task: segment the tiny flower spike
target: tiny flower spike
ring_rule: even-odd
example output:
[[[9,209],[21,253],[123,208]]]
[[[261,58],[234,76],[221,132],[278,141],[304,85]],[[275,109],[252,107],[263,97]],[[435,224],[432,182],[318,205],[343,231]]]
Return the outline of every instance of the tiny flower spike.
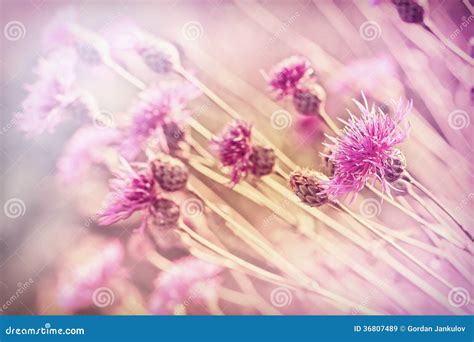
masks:
[[[141,222],[145,223],[148,217],[150,208],[155,201],[157,197],[154,178],[150,169],[146,168],[135,171],[126,161],[122,161],[123,167],[121,171],[117,173],[115,178],[110,181],[111,192],[106,200],[107,204],[106,208],[99,216],[98,222],[102,225],[109,225],[128,218],[136,212],[147,210]]]
[[[215,294],[216,289],[219,285],[221,281],[219,275],[223,270],[221,267],[190,256],[184,257],[174,262],[170,269],[160,273],[155,282],[155,289],[150,300],[150,310],[153,314],[164,315],[172,314],[181,309],[191,305],[195,306],[201,304],[205,304],[206,300],[212,299]]]
[[[292,56],[278,63],[270,72],[268,78],[268,82],[271,89],[276,95],[278,100],[293,95],[300,81],[305,77],[313,73],[309,61],[305,58],[301,56]]]
[[[226,127],[220,137],[213,139],[212,145],[217,149],[219,159],[223,166],[231,168],[231,184],[234,185],[238,183],[242,177],[245,177],[251,169],[250,156],[252,152],[251,137],[251,126],[243,121],[235,121]]]
[[[17,124],[18,128],[29,136],[33,136],[38,135],[46,131],[52,132],[57,125],[63,120],[65,109],[78,97],[74,87],[76,59],[74,53],[69,49],[61,49],[53,51],[44,58],[41,58],[35,70],[38,77],[35,83],[25,86],[29,93],[27,97],[22,104],[22,111],[16,115]]]
[[[330,138],[333,143],[330,147],[329,161],[334,163],[335,167],[334,175],[328,183],[327,194],[331,197],[348,194],[352,192],[356,194],[371,180],[381,182],[383,190],[390,194],[389,183],[401,174],[400,169],[405,168],[401,159],[402,153],[394,147],[408,138],[408,130],[398,127],[410,112],[412,107],[411,100],[405,107],[401,100],[394,107],[394,116],[387,115],[380,108],[373,106],[370,110],[365,97],[362,93],[365,106],[355,100],[354,101],[361,112],[361,117],[356,117],[349,112],[350,117],[341,135],[335,138]]]
[[[169,156],[164,154],[160,154],[151,164],[153,174],[156,180],[164,191],[178,191],[184,189],[186,185],[188,178],[189,172],[186,166],[178,159]]]
[[[306,204],[312,207],[318,207],[327,203],[329,198],[325,192],[325,186],[323,181],[317,176],[316,172],[308,170],[298,170],[291,173],[290,176],[289,183],[290,187],[300,200]]]
[[[186,103],[200,95],[199,91],[194,87],[188,84],[178,83],[165,86],[155,85],[146,90],[139,95],[140,101],[131,109],[132,121],[126,131],[126,137],[121,147],[121,151],[127,159],[131,160],[136,157],[146,141],[152,136],[156,136],[156,129],[163,129],[163,125],[173,119],[178,120],[183,119],[189,114],[185,109]]]

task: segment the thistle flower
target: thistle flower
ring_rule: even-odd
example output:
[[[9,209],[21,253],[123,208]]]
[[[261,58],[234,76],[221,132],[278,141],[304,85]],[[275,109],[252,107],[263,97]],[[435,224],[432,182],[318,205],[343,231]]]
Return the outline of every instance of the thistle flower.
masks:
[[[72,137],[67,143],[57,165],[59,179],[64,182],[69,183],[79,180],[86,171],[88,167],[94,164],[102,164],[104,161],[104,152],[113,145],[119,142],[120,137],[120,133],[113,129],[98,129],[93,126],[84,126],[74,133]]]
[[[164,124],[173,120],[182,120],[190,113],[185,110],[186,103],[195,98],[200,94],[195,87],[185,84],[180,83],[161,87],[156,85],[146,90],[139,95],[140,100],[131,111],[133,116],[132,121],[126,132],[126,138],[121,147],[121,151],[127,159],[134,159],[142,147],[142,146],[149,138],[155,134],[157,129],[161,129]]]
[[[312,207],[318,207],[328,202],[328,197],[325,191],[325,185],[323,181],[317,176],[316,172],[304,169],[305,170],[301,170],[293,171],[290,175],[289,183],[290,187],[302,202]]]
[[[73,309],[78,309],[87,307],[93,304],[94,292],[101,287],[108,286],[113,276],[115,276],[121,265],[124,257],[124,250],[119,240],[105,241],[100,240],[94,241],[94,240],[80,246],[67,258],[63,272],[59,275],[57,296],[58,302],[61,306]]]
[[[164,191],[175,191],[182,190],[186,185],[189,173],[187,167],[178,159],[162,154],[151,163],[152,169],[153,174],[156,180]]]
[[[109,225],[128,218],[136,212],[147,210],[142,221],[144,225],[148,217],[150,208],[157,198],[157,194],[155,186],[155,181],[150,168],[144,168],[136,171],[129,165],[123,161],[123,167],[110,182],[111,192],[106,200],[107,204],[106,208],[100,213],[98,221],[100,225]]]
[[[223,270],[221,267],[204,261],[191,256],[184,257],[175,262],[170,269],[161,273],[155,281],[155,289],[151,297],[149,306],[152,314],[173,314],[180,308],[189,306],[193,304],[197,305],[215,296],[215,291],[221,280],[219,275]]]
[[[300,81],[305,77],[313,73],[309,61],[305,58],[301,56],[292,56],[285,59],[276,65],[270,72],[268,79],[269,86],[273,92],[275,92],[278,99],[282,99],[290,95],[293,95]]]
[[[250,156],[252,152],[251,137],[251,126],[243,121],[235,121],[226,127],[220,137],[213,139],[212,144],[217,150],[219,159],[223,166],[230,168],[231,184],[234,185],[238,183],[242,177],[245,177],[251,169]]]
[[[35,71],[38,77],[35,83],[25,86],[29,93],[27,97],[22,104],[22,111],[16,114],[18,128],[30,136],[38,135],[46,131],[52,132],[57,125],[63,120],[63,113],[65,109],[70,104],[77,98],[77,94],[73,85],[75,78],[75,69],[76,60],[74,54],[68,49],[54,50],[45,58],[41,58],[37,66]]]
[[[327,193],[331,196],[343,195],[352,192],[358,193],[370,180],[381,182],[384,191],[390,193],[388,185],[392,177],[388,177],[392,171],[392,159],[399,158],[400,152],[394,147],[408,138],[408,130],[402,129],[399,126],[409,113],[412,107],[411,101],[404,107],[401,100],[395,105],[393,117],[386,114],[378,107],[373,106],[370,110],[365,97],[362,93],[365,106],[355,100],[354,101],[361,112],[361,117],[356,117],[350,113],[350,118],[340,137],[331,138],[333,145],[329,145],[331,152],[329,156],[329,161],[334,163],[335,167],[334,177],[328,183]]]

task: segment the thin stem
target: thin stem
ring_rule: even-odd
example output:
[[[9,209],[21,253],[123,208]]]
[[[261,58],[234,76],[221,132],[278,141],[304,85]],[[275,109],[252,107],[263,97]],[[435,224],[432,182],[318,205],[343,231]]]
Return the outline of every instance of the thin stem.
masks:
[[[422,192],[428,197],[455,223],[470,240],[472,243],[474,240],[473,236],[463,227],[463,226],[449,211],[436,197],[436,196],[414,178],[414,177],[407,173],[407,177],[409,182],[412,184]]]

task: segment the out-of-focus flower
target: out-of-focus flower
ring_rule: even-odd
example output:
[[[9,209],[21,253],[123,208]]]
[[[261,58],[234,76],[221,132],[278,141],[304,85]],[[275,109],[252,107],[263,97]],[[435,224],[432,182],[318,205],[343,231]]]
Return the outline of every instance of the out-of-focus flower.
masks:
[[[393,159],[400,158],[400,152],[394,147],[408,138],[408,130],[399,127],[411,110],[412,106],[411,100],[407,105],[403,105],[401,99],[394,107],[394,116],[386,115],[380,108],[373,106],[370,110],[364,95],[364,105],[354,100],[361,113],[359,118],[350,113],[350,117],[341,135],[331,139],[334,145],[328,145],[332,151],[328,156],[330,162],[334,163],[335,167],[334,176],[329,180],[327,191],[328,195],[333,196],[343,195],[352,192],[359,193],[369,180],[381,182],[384,191],[390,192],[388,185],[392,177],[386,178],[392,173]]]
[[[171,72],[175,67],[179,65],[179,53],[175,46],[168,42],[151,38],[148,39],[144,38],[136,43],[135,48],[136,52],[142,57],[144,63],[153,71],[159,74],[165,74]]]
[[[104,153],[109,147],[120,142],[120,135],[118,131],[113,129],[99,129],[93,126],[84,126],[78,130],[68,142],[65,147],[63,153],[58,162],[57,167],[60,180],[67,183],[78,181],[90,165],[95,164],[100,164],[104,162]]]
[[[174,201],[164,198],[160,198],[155,201],[150,209],[151,213],[150,220],[151,229],[156,228],[160,231],[167,230],[175,227],[179,219],[180,215],[180,208]]]
[[[66,261],[63,269],[59,276],[57,298],[60,305],[74,310],[90,306],[93,304],[94,291],[101,287],[105,287],[109,285],[111,279],[118,271],[122,263],[124,255],[123,247],[119,240],[107,241],[101,241],[93,241],[76,249]]]
[[[299,83],[305,76],[309,76],[313,71],[308,60],[301,56],[292,56],[285,59],[272,68],[268,77],[268,82],[271,89],[276,95],[279,100],[290,95],[293,95]]]
[[[247,175],[251,168],[250,156],[252,152],[251,135],[251,126],[247,123],[243,121],[235,121],[228,125],[221,135],[213,140],[212,144],[216,149],[218,153],[218,157],[223,166],[230,168],[231,184],[234,185],[238,183],[242,177]]]
[[[309,170],[304,169],[302,170],[297,170],[292,172],[290,176],[289,183],[290,187],[302,202],[312,207],[318,207],[328,202],[328,197],[325,191],[325,185],[323,181],[317,176],[316,172]]]
[[[153,173],[157,182],[164,191],[178,191],[183,189],[186,185],[189,173],[187,167],[178,159],[168,156],[164,154],[160,154],[151,164]]]
[[[109,225],[121,220],[127,219],[136,212],[145,210],[147,211],[142,221],[143,225],[145,224],[149,214],[149,210],[157,198],[157,194],[154,177],[150,168],[142,168],[138,170],[134,170],[129,164],[123,161],[123,169],[116,173],[115,178],[110,181],[111,192],[106,200],[107,205],[105,209],[100,213],[98,221],[100,225]]]
[[[149,138],[155,134],[158,128],[162,129],[163,125],[174,120],[181,121],[190,114],[184,108],[188,102],[200,95],[200,92],[194,87],[188,84],[177,83],[164,86],[155,85],[139,94],[140,100],[131,111],[133,117],[131,123],[126,132],[126,138],[121,147],[121,151],[127,159],[132,159],[136,157],[145,142]],[[160,137],[155,136],[157,140]]]
[[[74,101],[78,96],[74,88],[73,83],[75,79],[75,69],[76,59],[74,53],[69,49],[60,49],[52,52],[45,58],[41,58],[37,66],[35,71],[38,77],[35,83],[25,86],[29,93],[27,97],[22,104],[22,111],[16,115],[18,128],[26,133],[30,136],[38,135],[46,131],[53,131],[56,126],[63,120],[64,109]]]
[[[219,274],[224,270],[221,267],[198,259],[194,257],[184,257],[175,262],[170,269],[161,273],[155,281],[155,290],[151,297],[149,305],[150,309],[153,314],[172,314],[178,309],[200,304],[211,298],[215,295],[215,291],[220,282]]]

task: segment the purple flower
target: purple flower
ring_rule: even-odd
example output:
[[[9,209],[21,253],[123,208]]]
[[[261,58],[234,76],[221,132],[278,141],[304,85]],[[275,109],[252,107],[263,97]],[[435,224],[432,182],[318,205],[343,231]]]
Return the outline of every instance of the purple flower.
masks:
[[[328,196],[338,196],[353,192],[357,193],[371,180],[381,182],[384,191],[390,192],[389,183],[385,176],[388,171],[386,167],[392,164],[391,160],[398,157],[400,152],[394,147],[408,138],[408,129],[401,129],[399,125],[411,111],[412,105],[411,100],[405,107],[400,99],[399,104],[394,104],[394,116],[386,115],[380,108],[372,106],[370,110],[365,97],[362,93],[365,106],[355,100],[354,101],[361,112],[361,117],[356,117],[349,112],[350,117],[341,135],[335,138],[330,138],[334,145],[328,145],[332,151],[328,156],[330,162],[334,163],[334,176],[329,180],[327,191]]]
[[[63,272],[59,275],[58,284],[57,298],[60,305],[72,309],[79,309],[92,305],[95,297],[94,294],[96,290],[109,285],[113,276],[115,276],[121,265],[124,257],[124,252],[123,247],[119,240],[106,241],[93,239],[87,243],[82,245],[66,259]]]
[[[106,207],[99,215],[98,221],[100,225],[109,225],[121,220],[127,219],[136,212],[146,210],[146,213],[142,221],[142,226],[147,222],[148,215],[153,203],[157,198],[155,182],[151,169],[147,167],[138,170],[134,170],[127,162],[123,161],[123,169],[116,173],[116,177],[110,181],[111,192],[106,200]]]
[[[112,129],[99,129],[93,126],[86,126],[79,129],[71,138],[66,145],[62,155],[57,163],[58,175],[61,181],[68,183],[78,181],[90,165],[95,164],[102,164],[104,161],[104,154],[111,145],[118,143],[120,136],[119,131]]]
[[[233,185],[237,184],[250,170],[252,166],[250,160],[250,156],[252,152],[251,135],[251,126],[247,123],[243,121],[235,121],[228,126],[227,126],[222,134],[217,138],[213,139],[212,143],[217,151],[219,159],[223,166],[230,167],[231,183]]]
[[[187,84],[178,83],[167,86],[153,86],[140,94],[140,100],[132,110],[132,121],[126,132],[126,138],[121,147],[121,151],[127,159],[134,159],[148,139],[155,134],[157,129],[162,127],[166,122],[173,120],[181,120],[189,114],[185,109],[186,103],[200,95],[199,91],[194,87]]]
[[[170,269],[161,273],[155,281],[155,289],[150,300],[150,309],[153,314],[173,314],[180,306],[187,307],[194,304],[195,306],[212,297],[215,293],[215,289],[220,284],[219,274],[223,270],[221,267],[190,256],[191,257],[184,257],[175,262]]]
[[[60,49],[52,52],[45,58],[40,59],[35,71],[38,76],[36,83],[25,86],[29,93],[27,97],[22,104],[22,111],[16,114],[18,128],[26,133],[30,136],[38,135],[46,131],[53,131],[56,126],[62,121],[64,109],[75,100],[78,96],[73,86],[75,78],[75,72],[74,70],[76,62],[75,54],[69,49]]]
[[[308,60],[301,56],[293,56],[285,59],[272,68],[268,80],[270,87],[276,94],[278,99],[282,99],[289,95],[292,95],[298,86],[299,82],[306,76],[312,74],[313,71]]]

